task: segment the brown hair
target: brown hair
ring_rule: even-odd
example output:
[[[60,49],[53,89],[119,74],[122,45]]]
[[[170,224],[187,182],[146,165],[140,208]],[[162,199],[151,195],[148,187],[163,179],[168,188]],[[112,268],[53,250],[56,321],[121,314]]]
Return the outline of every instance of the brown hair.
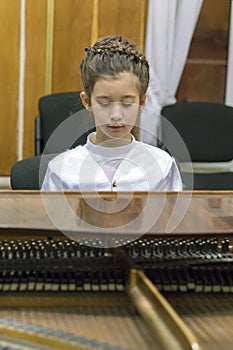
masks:
[[[95,84],[98,79],[107,75],[117,77],[121,72],[134,73],[139,79],[139,93],[141,99],[145,94],[148,86],[149,78],[149,66],[145,56],[138,50],[137,46],[128,40],[124,39],[120,36],[108,37],[110,36],[98,39],[94,45],[86,48],[86,55],[81,62],[80,66],[83,85],[86,93],[90,97]]]

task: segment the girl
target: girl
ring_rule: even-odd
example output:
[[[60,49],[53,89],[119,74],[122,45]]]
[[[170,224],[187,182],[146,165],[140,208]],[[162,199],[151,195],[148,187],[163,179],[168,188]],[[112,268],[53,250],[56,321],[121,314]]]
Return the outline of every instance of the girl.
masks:
[[[149,66],[147,60],[133,43],[117,36],[99,39],[93,46],[85,49],[86,55],[80,65],[84,90],[80,95],[83,104],[87,110],[93,114],[96,126],[96,132],[89,134],[86,144],[67,151],[59,155],[50,162],[42,186],[42,190],[75,190],[106,191],[150,191],[154,190],[163,191],[178,191],[182,190],[181,178],[174,159],[166,152],[155,147],[136,141],[131,132],[133,128],[138,126],[140,111],[145,105],[146,95],[149,79]]]

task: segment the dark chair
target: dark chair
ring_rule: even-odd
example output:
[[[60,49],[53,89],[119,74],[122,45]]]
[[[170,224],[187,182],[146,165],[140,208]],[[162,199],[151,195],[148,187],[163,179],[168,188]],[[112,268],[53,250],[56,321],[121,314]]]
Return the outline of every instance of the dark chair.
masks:
[[[186,102],[182,103],[178,103],[164,107],[161,112],[161,141],[164,148],[175,157],[179,165],[185,186],[184,189],[206,190],[233,190],[233,184],[233,108],[222,104],[206,102]],[[193,168],[193,179],[192,176],[192,166]],[[179,133],[180,137],[176,137]]]
[[[35,155],[37,156],[43,153],[59,153],[81,144],[85,144],[87,136],[91,131],[95,130],[94,120],[92,114],[85,109],[80,98],[80,92],[62,92],[44,96],[39,99],[38,107],[39,109],[39,114],[35,119]]]
[[[59,154],[47,154],[49,155],[37,156],[21,160],[15,163],[11,169],[10,177],[11,185],[12,190],[39,190],[41,187],[49,161]]]

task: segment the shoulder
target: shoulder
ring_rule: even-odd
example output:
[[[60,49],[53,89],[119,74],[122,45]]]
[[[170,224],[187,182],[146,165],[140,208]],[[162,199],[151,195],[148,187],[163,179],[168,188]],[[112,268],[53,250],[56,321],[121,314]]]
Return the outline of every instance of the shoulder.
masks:
[[[52,168],[61,166],[61,164],[73,162],[77,159],[81,160],[86,156],[88,152],[86,149],[85,145],[83,146],[78,146],[74,148],[61,153],[55,157],[49,162],[49,166],[52,167]]]
[[[137,142],[137,143],[139,146],[140,147],[146,151],[147,151],[152,154],[152,155],[156,157],[157,160],[161,159],[161,160],[169,162],[171,162],[173,158],[165,151],[157,147],[141,142]]]

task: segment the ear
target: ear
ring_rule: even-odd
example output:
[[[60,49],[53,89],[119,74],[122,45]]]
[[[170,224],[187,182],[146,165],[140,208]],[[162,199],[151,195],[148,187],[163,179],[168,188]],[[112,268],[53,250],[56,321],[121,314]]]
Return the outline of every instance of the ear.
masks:
[[[80,97],[83,104],[86,109],[89,109],[90,105],[89,97],[86,93],[85,91],[81,91],[80,93]]]
[[[145,106],[146,100],[146,94],[144,95],[143,96],[140,100],[140,106],[142,110],[144,106]]]

